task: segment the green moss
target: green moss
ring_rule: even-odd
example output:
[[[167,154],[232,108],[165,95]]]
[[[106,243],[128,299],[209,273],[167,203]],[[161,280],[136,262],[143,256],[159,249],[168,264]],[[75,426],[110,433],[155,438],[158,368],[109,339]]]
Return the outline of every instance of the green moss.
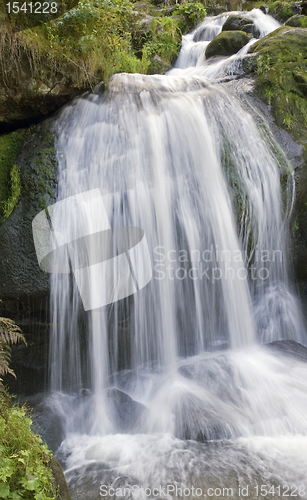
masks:
[[[0,137],[0,223],[7,219],[7,218],[13,210],[18,200],[20,193],[20,176],[19,171],[15,163],[16,156],[19,148],[24,141],[27,132],[24,130],[19,130],[10,134],[4,135]]]
[[[284,22],[288,19],[293,16],[293,12],[290,3],[278,0],[278,1],[273,2],[269,2],[269,14],[274,15],[282,22]]]
[[[24,194],[31,198],[37,199],[40,207],[44,209],[55,199],[55,195],[57,182],[57,167],[56,150],[54,144],[54,137],[46,127],[42,126],[41,130],[28,137],[23,150],[34,149],[35,153],[31,155],[31,160],[20,158],[21,163],[25,162],[29,167],[23,168],[22,179]]]
[[[294,15],[286,21],[285,25],[287,26],[296,27],[307,28],[307,16],[303,15]]]
[[[56,492],[52,472],[49,463],[52,456],[46,445],[42,444],[42,440],[39,436],[34,434],[31,429],[32,422],[24,408],[10,407],[5,398],[1,398],[0,407],[0,498],[8,500],[16,500],[20,498],[28,500],[51,500],[55,498]]]
[[[223,31],[213,39],[209,44],[206,49],[206,58],[208,59],[214,56],[229,56],[238,52],[243,46],[247,44],[252,37],[253,36],[242,31]]]
[[[278,125],[292,132],[295,138],[303,141],[307,140],[307,30],[300,28],[282,27],[275,31],[252,46],[251,51],[258,53],[256,73],[256,88],[263,99],[271,106]]]

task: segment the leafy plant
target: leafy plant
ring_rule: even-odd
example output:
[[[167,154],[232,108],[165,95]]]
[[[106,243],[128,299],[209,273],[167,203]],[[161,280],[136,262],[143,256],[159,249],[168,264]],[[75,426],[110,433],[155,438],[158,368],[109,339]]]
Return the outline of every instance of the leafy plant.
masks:
[[[30,500],[54,500],[55,496],[55,490],[52,473],[49,463],[52,455],[48,449],[47,445],[43,444],[40,436],[34,434],[31,429],[32,421],[26,413],[25,408],[19,408],[15,406],[10,408],[3,399],[0,406],[0,498],[6,500],[17,500],[21,499]]]
[[[198,2],[186,2],[177,5],[174,11],[174,15],[179,15],[183,17],[183,20],[180,20],[179,26],[182,32],[185,33],[191,30],[196,27],[196,25],[203,21],[207,14],[206,10],[202,4]]]
[[[9,373],[15,377],[15,373],[9,366],[11,358],[10,351],[10,345],[15,344],[22,341],[26,343],[24,336],[22,335],[20,327],[16,325],[14,321],[10,319],[6,318],[0,317],[0,377],[4,376],[5,374]],[[0,379],[0,389],[4,390],[1,377]]]
[[[147,41],[144,43],[142,51],[143,52],[142,59],[143,66],[149,73],[154,72],[151,61],[154,56],[158,56],[166,65],[172,63],[174,58],[178,55],[180,47],[180,33],[177,20],[166,17],[164,18],[153,18],[149,26],[147,37]]]
[[[33,433],[31,427],[33,422],[27,414],[26,409],[11,405],[11,401],[4,389],[1,377],[0,380],[0,498],[4,500],[54,500],[56,491],[50,463],[52,455],[46,444],[43,444],[40,436]],[[19,327],[11,319],[0,317],[0,377],[8,373],[15,376],[14,371],[9,367],[10,359],[10,345],[25,340]]]

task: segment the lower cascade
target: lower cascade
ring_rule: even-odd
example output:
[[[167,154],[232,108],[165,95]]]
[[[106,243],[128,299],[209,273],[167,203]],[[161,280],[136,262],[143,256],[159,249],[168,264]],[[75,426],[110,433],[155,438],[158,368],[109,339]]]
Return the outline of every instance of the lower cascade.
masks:
[[[68,245],[70,272],[52,275],[52,330],[50,354],[51,393],[45,402],[52,416],[62,421],[58,453],[74,498],[182,498],[205,497],[260,498],[307,497],[307,342],[301,309],[292,286],[288,258],[288,222],[295,195],[293,168],[271,134],[268,123],[234,89],[235,76],[240,74],[242,59],[253,39],[235,55],[205,60],[204,52],[209,43],[220,31],[228,15],[207,18],[193,33],[185,36],[176,66],[165,75],[114,74],[105,95],[86,94],[63,109],[56,124],[59,171],[58,199],[51,217],[57,240]],[[256,9],[250,14],[261,37],[280,26],[278,22]],[[60,269],[67,254],[56,253]]]

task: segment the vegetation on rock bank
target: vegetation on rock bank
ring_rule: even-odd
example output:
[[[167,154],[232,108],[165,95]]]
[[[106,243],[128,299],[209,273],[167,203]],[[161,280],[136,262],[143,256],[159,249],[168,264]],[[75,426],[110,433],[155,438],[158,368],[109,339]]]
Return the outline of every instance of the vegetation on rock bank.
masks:
[[[136,73],[163,73],[171,66],[179,52],[182,34],[191,29],[207,15],[202,3],[188,2],[166,8],[165,5],[158,7],[147,1],[135,3],[130,0],[80,0],[77,6],[66,12],[62,16],[35,27],[21,31],[14,30],[2,15],[0,42],[0,123],[17,123],[23,120],[31,120],[35,117],[43,116],[57,109],[69,100],[88,89],[93,89],[96,84],[102,80],[107,82],[112,74],[120,72]]]
[[[31,500],[54,500],[56,496],[58,500],[69,500],[67,485],[62,484],[63,473],[59,465],[52,455],[47,445],[42,443],[42,438],[31,430],[32,421],[27,412],[25,407],[20,408],[16,405],[12,405],[11,399],[5,391],[1,377],[8,373],[15,376],[14,371],[9,367],[10,357],[10,345],[25,340],[19,327],[10,319],[0,317],[0,498],[4,500],[16,500],[20,499]]]
[[[39,436],[34,434],[31,429],[32,421],[24,409],[16,406],[10,407],[6,399],[2,397],[0,404],[0,498],[8,500],[17,500],[22,498],[29,500],[51,500],[55,498],[56,493],[56,489],[50,465],[52,454]]]

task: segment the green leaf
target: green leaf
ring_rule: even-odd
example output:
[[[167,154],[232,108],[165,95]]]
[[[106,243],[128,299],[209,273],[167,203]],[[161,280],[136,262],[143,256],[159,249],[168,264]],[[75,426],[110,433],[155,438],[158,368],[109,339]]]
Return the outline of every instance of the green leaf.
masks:
[[[0,482],[0,498],[3,499],[7,499],[10,494],[10,488],[8,484],[2,482],[1,484]]]

